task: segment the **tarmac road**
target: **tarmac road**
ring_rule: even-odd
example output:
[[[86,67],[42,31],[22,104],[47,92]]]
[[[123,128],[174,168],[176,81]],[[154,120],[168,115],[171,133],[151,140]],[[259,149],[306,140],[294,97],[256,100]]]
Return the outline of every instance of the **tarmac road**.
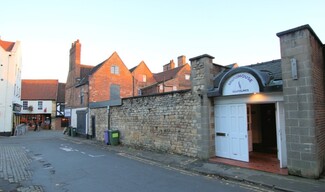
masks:
[[[176,192],[183,191],[190,192],[203,191],[208,192],[225,191],[274,191],[269,189],[264,188],[239,182],[229,181],[207,176],[162,164],[122,152],[111,150],[109,146],[101,145],[90,145],[80,140],[63,135],[61,131],[44,131],[36,132],[30,131],[25,135],[13,137],[0,137],[0,191],[44,191],[48,192],[65,191],[91,191],[122,192],[126,191],[139,192],[153,191],[162,192]]]

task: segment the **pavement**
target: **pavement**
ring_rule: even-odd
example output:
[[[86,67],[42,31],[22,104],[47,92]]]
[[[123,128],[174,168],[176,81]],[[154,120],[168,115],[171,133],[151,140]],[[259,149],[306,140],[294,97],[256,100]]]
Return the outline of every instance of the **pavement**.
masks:
[[[163,165],[168,168],[180,171],[186,171],[211,177],[214,177],[225,180],[238,182],[242,182],[253,185],[266,187],[272,190],[292,192],[325,192],[325,177],[316,180],[287,175],[282,175],[232,166],[220,163],[212,163],[205,160],[169,153],[164,153],[157,151],[152,151],[121,145],[113,146],[107,145],[103,142],[91,139],[76,137],[71,137],[63,134],[62,131],[41,131],[36,133],[29,133],[16,137],[23,137],[31,135],[37,135],[40,137],[45,136],[61,137],[61,139],[73,142],[94,145],[97,147],[114,152],[122,156],[154,165]],[[26,152],[18,147],[7,145],[0,145],[0,160],[12,158],[9,166],[7,161],[0,162],[0,192],[5,191],[1,189],[12,187],[14,184],[27,179],[32,175],[26,168],[31,161],[26,156]],[[33,185],[16,190],[25,192],[30,191],[42,191],[41,186],[31,186]],[[13,158],[19,159],[20,164],[15,164],[15,159]],[[24,158],[24,162],[20,160]]]

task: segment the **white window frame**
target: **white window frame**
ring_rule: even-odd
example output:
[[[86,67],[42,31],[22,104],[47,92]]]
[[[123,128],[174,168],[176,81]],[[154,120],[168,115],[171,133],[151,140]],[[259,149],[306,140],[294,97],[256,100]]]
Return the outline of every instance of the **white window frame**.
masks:
[[[112,65],[111,68],[111,74],[119,74],[119,66],[115,65]]]
[[[185,80],[190,80],[190,75],[189,74],[185,74]]]

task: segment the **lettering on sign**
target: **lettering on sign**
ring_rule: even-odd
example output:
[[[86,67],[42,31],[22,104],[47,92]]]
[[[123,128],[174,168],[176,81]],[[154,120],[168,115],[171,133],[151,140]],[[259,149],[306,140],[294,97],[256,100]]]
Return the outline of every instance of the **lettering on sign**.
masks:
[[[254,76],[249,73],[248,73],[242,72],[244,73],[238,73],[232,76],[228,79],[224,85],[223,90],[223,95],[238,95],[242,94],[259,93],[259,91],[260,91],[258,82]]]

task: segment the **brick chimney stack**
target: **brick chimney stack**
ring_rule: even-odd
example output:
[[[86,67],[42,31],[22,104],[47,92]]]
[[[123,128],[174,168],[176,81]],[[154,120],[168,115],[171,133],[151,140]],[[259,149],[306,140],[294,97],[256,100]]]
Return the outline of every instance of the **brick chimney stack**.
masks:
[[[186,56],[182,55],[178,57],[178,67],[182,66],[186,64]]]
[[[81,45],[79,41],[79,39],[77,40],[73,43],[72,43],[70,51],[70,60],[76,64],[80,64],[81,47]]]
[[[175,68],[175,65],[174,60],[170,60],[170,62],[169,63],[164,65],[163,67],[163,71],[167,71]]]

